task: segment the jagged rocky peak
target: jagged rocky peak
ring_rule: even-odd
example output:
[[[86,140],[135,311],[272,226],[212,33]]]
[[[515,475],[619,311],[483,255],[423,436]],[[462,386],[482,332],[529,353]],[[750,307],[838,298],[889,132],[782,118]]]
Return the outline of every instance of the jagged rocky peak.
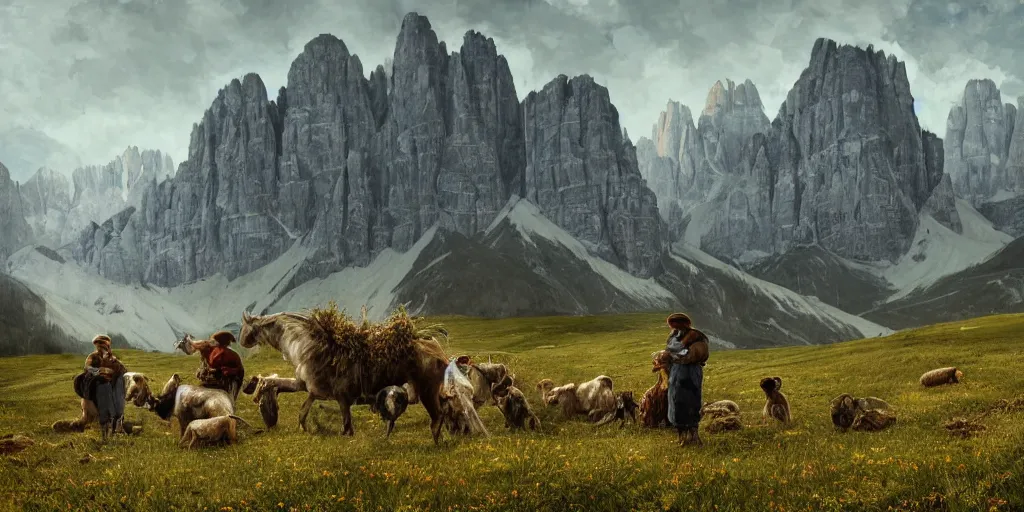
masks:
[[[526,198],[539,207],[543,214],[578,239],[592,247],[599,255],[638,276],[647,277],[657,272],[668,238],[665,223],[659,218],[656,195],[647,187],[638,167],[635,148],[623,143],[618,112],[611,103],[607,89],[586,75],[572,78],[561,75],[538,91],[531,92],[523,102],[527,162],[525,178]]]
[[[746,174],[726,186],[713,205],[689,223],[700,227],[700,246],[722,258],[739,259],[752,253],[781,254],[794,247],[817,244],[841,257],[869,261],[896,260],[908,250],[918,225],[918,214],[943,176],[942,141],[919,127],[903,62],[881,53],[819,38],[814,45],[808,65],[792,88],[767,134],[751,138],[752,144],[744,146],[741,162]]]
[[[967,82],[961,101],[951,108],[947,121],[945,144],[945,169],[950,174],[955,192],[977,207],[986,202],[1002,200],[1017,195],[1024,187],[1024,127],[1018,128],[1017,120],[1018,110],[1013,104],[1003,102],[1000,91],[994,82],[988,79],[974,79]]]
[[[729,113],[737,110],[763,112],[763,105],[756,86],[748,79],[737,86],[732,80],[727,79],[725,85],[719,80],[713,85],[707,97],[702,115],[712,117],[720,112]]]
[[[45,216],[50,211],[66,212],[71,206],[71,183],[66,175],[45,167],[42,167],[28,180],[21,186],[21,193],[24,203],[26,216]]]
[[[652,255],[664,244],[662,223],[633,230],[632,221],[645,225],[658,214],[653,196],[642,186],[633,146],[625,139],[606,90],[587,78],[563,81],[560,91],[573,90],[565,97],[550,91],[534,96],[551,109],[527,123],[523,112],[538,112],[536,108],[520,104],[506,59],[499,54],[493,40],[473,31],[466,33],[458,52],[449,53],[424,17],[412,12],[404,18],[391,63],[374,69],[367,78],[360,60],[338,38],[324,33],[308,43],[289,69],[287,87],[279,91],[276,102],[268,101],[262,81],[252,74],[223,88],[192,133],[188,158],[172,180],[150,186],[123,231],[133,236],[88,236],[94,243],[76,258],[88,259],[84,252],[123,255],[140,261],[101,268],[139,268],[143,280],[168,287],[221,272],[230,279],[268,264],[300,239],[312,250],[293,280],[321,277],[348,266],[367,264],[386,247],[405,252],[433,226],[471,236],[487,228],[512,195],[526,196],[529,184],[541,182],[525,170],[533,160],[539,172],[562,176],[572,187],[556,189],[548,178],[534,198],[560,216],[557,223],[633,273],[650,275],[658,260]],[[548,137],[542,147],[528,151],[524,127],[534,123],[558,132],[560,120],[575,123],[574,136]],[[560,167],[548,163],[562,158]]]
[[[669,100],[664,111],[660,113],[658,121],[654,126],[652,134],[657,156],[669,158],[678,161],[685,157],[682,153],[687,135],[691,136],[696,129],[690,109],[686,106],[675,101]]]

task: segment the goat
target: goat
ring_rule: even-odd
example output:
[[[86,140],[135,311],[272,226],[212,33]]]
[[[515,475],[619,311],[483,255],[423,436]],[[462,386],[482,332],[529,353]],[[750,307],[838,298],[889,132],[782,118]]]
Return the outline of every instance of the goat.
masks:
[[[569,418],[579,414],[586,414],[590,421],[596,421],[615,411],[616,407],[616,398],[613,391],[613,382],[610,377],[602,375],[579,385],[571,383],[551,389],[547,394],[545,402],[550,406],[561,405],[564,416]]]

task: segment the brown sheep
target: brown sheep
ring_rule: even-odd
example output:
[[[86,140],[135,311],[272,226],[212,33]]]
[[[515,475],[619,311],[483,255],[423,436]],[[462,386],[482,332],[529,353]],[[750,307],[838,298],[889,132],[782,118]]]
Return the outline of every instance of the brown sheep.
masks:
[[[663,350],[652,355],[652,373],[658,373],[658,381],[643,394],[639,407],[640,415],[642,425],[649,428],[659,428],[668,425],[668,385],[669,377],[668,373],[671,357],[667,351]]]
[[[713,417],[712,418],[705,428],[708,432],[713,434],[725,431],[740,430],[742,426],[740,415],[738,413],[721,416]]]
[[[770,419],[774,419],[784,424],[790,423],[791,419],[791,414],[790,405],[785,395],[781,392],[782,380],[779,376],[761,379],[760,386],[766,396],[766,402],[762,412],[764,423]]]
[[[832,421],[835,427],[842,431],[853,428],[858,431],[876,431],[881,430],[896,422],[895,416],[890,412],[889,404],[883,400],[875,397],[856,398],[848,394],[843,394],[830,401],[830,410]]]
[[[613,390],[613,382],[610,377],[602,375],[578,385],[571,383],[554,388],[547,394],[546,404],[550,406],[561,405],[564,416],[568,418],[581,414],[587,415],[590,421],[597,421],[603,418],[609,413],[615,412],[616,400]]]
[[[919,380],[920,384],[925,387],[934,387],[949,384],[956,384],[961,382],[963,377],[963,372],[955,367],[947,367],[929,371],[923,374]]]
[[[251,427],[244,419],[234,415],[227,415],[210,418],[193,420],[187,425],[179,442],[179,448],[191,449],[198,445],[210,445],[225,442],[230,445],[237,443],[237,421]]]

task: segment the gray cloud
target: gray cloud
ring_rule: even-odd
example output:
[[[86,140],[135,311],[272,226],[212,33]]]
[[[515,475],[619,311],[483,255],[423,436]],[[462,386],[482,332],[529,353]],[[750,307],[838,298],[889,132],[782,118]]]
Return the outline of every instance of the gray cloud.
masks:
[[[1024,7],[1014,0],[974,0],[957,4],[941,1],[895,0],[287,0],[0,0],[0,112],[5,123],[37,129],[71,149],[87,162],[105,162],[128,145],[164,149],[178,162],[186,156],[189,132],[222,86],[249,71],[260,73],[270,92],[285,84],[289,65],[305,43],[319,33],[334,33],[359,55],[367,72],[391,55],[402,17],[411,10],[426,15],[450,51],[457,51],[465,30],[475,29],[493,38],[511,66],[521,98],[559,74],[590,74],[608,87],[624,123],[634,138],[647,134],[669,97],[699,110],[711,85],[718,79],[754,80],[771,118],[806,64],[814,38],[825,36],[849,44],[872,45],[905,60],[924,126],[943,135],[947,112],[969,78],[991,78],[1004,87],[1005,102],[1024,91],[1018,77],[1024,77],[1024,61],[1013,58],[1024,33]]]

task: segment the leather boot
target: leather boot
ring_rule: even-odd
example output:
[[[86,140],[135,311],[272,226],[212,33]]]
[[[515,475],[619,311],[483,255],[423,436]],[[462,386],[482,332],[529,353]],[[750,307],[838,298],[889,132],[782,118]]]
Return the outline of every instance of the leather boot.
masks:
[[[691,439],[691,444],[698,446],[703,446],[703,443],[699,435],[699,428],[692,428],[690,437]]]

